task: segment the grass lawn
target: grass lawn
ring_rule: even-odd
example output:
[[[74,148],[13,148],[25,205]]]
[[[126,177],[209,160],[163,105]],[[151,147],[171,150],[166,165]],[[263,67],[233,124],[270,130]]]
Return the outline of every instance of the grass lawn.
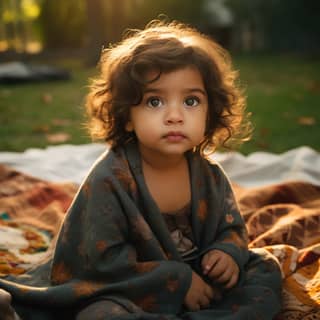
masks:
[[[300,58],[287,56],[251,56],[249,57],[239,57],[235,59],[235,66],[240,72],[240,77],[247,90],[247,103],[248,109],[252,114],[252,120],[254,127],[254,131],[253,136],[250,142],[246,143],[241,147],[240,152],[247,153],[261,150],[278,153],[303,145],[307,145],[319,151],[320,151],[320,60],[305,60]]]
[[[87,79],[97,70],[91,69],[80,68],[78,64],[71,64],[72,77],[71,81],[60,81],[4,86],[0,86],[0,133],[1,137],[0,142],[0,150],[21,151],[33,147],[44,147],[50,144],[65,143],[78,144],[91,142],[86,132],[83,128],[84,117],[83,100],[87,90]]]
[[[240,78],[242,83],[246,88],[248,99],[248,109],[252,114],[252,120],[255,128],[252,140],[241,147],[240,152],[247,153],[261,150],[278,153],[303,145],[308,145],[320,152],[320,60],[309,60],[288,56],[240,56],[235,58],[235,66],[240,72]],[[83,127],[84,120],[83,113],[83,100],[87,90],[88,78],[97,73],[96,68],[86,69],[77,64],[68,62],[69,67],[73,75],[71,81],[51,82],[44,83],[12,86],[0,86],[0,151],[22,151],[28,148],[41,148],[51,144],[65,143],[76,144],[89,143],[90,139]]]

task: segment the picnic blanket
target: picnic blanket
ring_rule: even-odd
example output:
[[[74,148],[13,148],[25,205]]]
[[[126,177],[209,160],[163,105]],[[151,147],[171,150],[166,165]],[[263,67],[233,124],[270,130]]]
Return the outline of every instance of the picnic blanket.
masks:
[[[250,247],[266,247],[278,260],[281,267],[283,279],[283,304],[281,313],[277,316],[277,320],[289,319],[293,320],[298,319],[303,320],[320,319],[320,187],[307,182],[292,181],[255,188],[244,188],[238,185],[234,185],[235,193],[248,228],[250,240]],[[0,277],[9,274],[22,274],[44,259],[49,256],[64,215],[74,196],[78,187],[75,183],[54,183],[33,177],[8,167],[0,165]]]

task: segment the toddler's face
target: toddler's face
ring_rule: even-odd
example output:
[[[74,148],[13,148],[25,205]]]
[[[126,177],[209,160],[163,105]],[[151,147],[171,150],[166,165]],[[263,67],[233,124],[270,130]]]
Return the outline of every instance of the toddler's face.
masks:
[[[196,146],[203,140],[205,132],[208,104],[208,100],[202,77],[198,69],[192,66],[188,66],[183,68],[166,73],[161,74],[160,78],[149,84],[147,84],[143,93],[143,99],[139,105],[131,107],[130,114],[130,120],[126,126],[126,130],[135,132],[139,142],[141,152],[149,152],[160,155],[173,156],[181,155]],[[152,79],[153,74],[151,71],[149,75]]]

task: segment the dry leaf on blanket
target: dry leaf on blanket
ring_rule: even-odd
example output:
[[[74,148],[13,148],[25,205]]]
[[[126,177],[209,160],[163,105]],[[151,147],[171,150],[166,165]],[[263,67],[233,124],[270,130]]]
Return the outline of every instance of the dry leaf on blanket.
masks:
[[[62,132],[58,133],[45,135],[48,142],[53,143],[63,143],[71,139],[71,138],[70,134]]]

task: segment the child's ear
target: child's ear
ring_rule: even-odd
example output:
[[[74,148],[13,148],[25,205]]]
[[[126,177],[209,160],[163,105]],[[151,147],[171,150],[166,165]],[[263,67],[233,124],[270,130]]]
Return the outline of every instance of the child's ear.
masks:
[[[134,128],[133,129],[133,125],[131,121],[128,121],[126,125],[125,126],[126,131],[131,132],[132,132]]]

